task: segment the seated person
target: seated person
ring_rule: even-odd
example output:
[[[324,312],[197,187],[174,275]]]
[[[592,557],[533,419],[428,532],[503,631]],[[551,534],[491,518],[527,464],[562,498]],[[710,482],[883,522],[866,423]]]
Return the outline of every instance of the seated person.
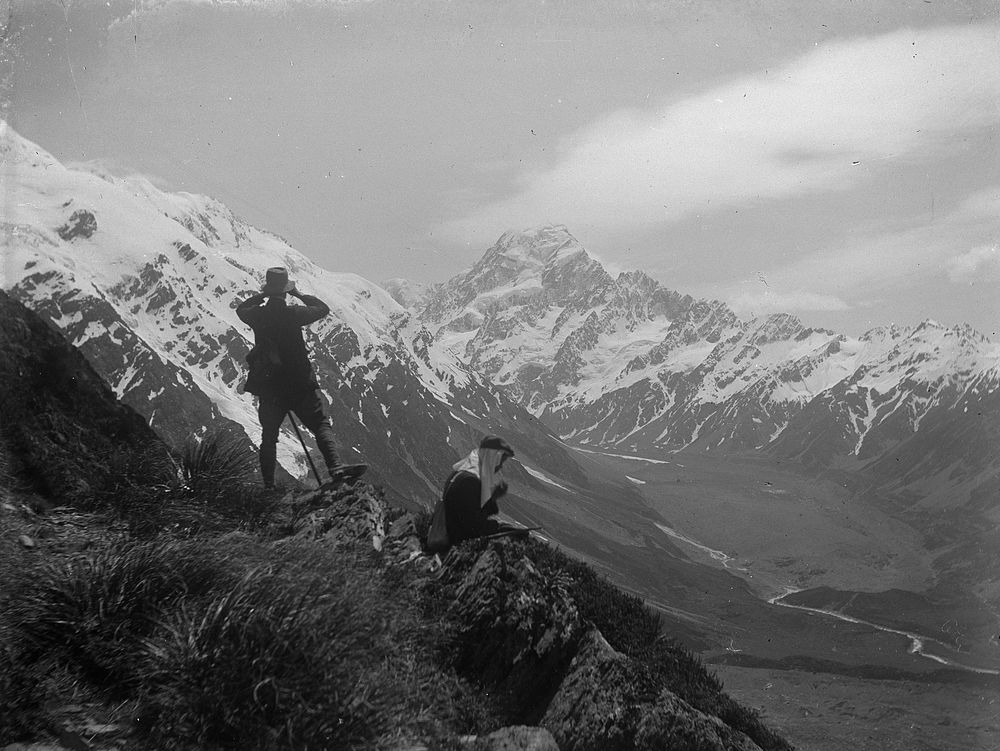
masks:
[[[453,465],[453,471],[445,482],[442,500],[436,507],[427,546],[433,551],[440,552],[461,541],[497,533],[502,529],[498,521],[490,517],[499,513],[497,500],[507,492],[507,484],[500,474],[504,461],[515,454],[513,450],[502,438],[487,435],[467,457]]]

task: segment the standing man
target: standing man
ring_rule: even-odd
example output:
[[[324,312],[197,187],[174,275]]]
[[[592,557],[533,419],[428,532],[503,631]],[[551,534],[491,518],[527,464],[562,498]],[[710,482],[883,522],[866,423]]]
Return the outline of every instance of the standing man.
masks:
[[[293,412],[314,435],[332,481],[341,480],[364,469],[364,465],[343,465],[338,458],[331,421],[326,417],[303,337],[302,328],[328,315],[331,309],[315,296],[300,293],[289,279],[286,268],[268,268],[263,289],[238,305],[235,313],[254,330],[255,346],[247,358],[249,369],[246,390],[258,396],[258,415],[261,427],[260,464],[264,487],[273,488],[276,465],[276,453],[279,430],[286,414]],[[299,299],[304,304],[289,306],[286,302],[286,294]]]

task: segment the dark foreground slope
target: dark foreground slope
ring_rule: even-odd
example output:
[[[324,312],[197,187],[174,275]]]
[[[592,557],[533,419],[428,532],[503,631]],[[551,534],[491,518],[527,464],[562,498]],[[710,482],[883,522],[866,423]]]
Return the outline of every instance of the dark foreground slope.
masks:
[[[154,451],[164,445],[138,413],[121,403],[82,355],[36,315],[0,290],[0,478],[8,484],[31,492],[36,499],[71,501],[78,504],[87,502],[119,478],[130,456]]]
[[[458,547],[442,561],[421,551],[421,519],[387,506],[381,492],[366,484],[334,491],[263,492],[253,485],[253,454],[226,434],[210,435],[173,456],[134,412],[118,403],[78,353],[28,310],[0,295],[3,415],[0,490],[0,748],[18,741],[75,749],[468,748],[604,749],[787,749],[789,745],[762,726],[755,713],[735,704],[693,655],[662,636],[658,619],[636,598],[622,594],[584,565],[537,541],[481,540]]]
[[[660,634],[658,621],[638,599],[622,594],[583,565],[536,541],[478,541],[458,547],[442,561],[422,554],[418,519],[386,507],[380,493],[365,484],[352,489],[288,494],[251,525],[233,515],[228,533],[174,534],[171,526],[151,539],[108,534],[109,515],[84,516],[61,508],[42,518],[10,498],[3,506],[0,564],[5,585],[0,620],[3,667],[0,685],[0,741],[74,739],[94,748],[494,748],[502,737],[510,748],[589,749],[790,749],[761,724],[755,713],[735,704],[695,657]],[[28,549],[18,543],[17,533],[31,527],[37,542]]]

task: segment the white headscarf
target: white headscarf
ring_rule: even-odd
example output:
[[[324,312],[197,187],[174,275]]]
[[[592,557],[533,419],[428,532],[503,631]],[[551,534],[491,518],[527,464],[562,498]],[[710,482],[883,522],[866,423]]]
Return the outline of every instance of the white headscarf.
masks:
[[[480,497],[480,505],[484,507],[493,495],[495,490],[503,481],[500,471],[500,464],[505,456],[511,456],[508,452],[492,448],[476,448],[471,451],[468,456],[453,465],[453,470],[469,472],[479,478],[481,484]]]

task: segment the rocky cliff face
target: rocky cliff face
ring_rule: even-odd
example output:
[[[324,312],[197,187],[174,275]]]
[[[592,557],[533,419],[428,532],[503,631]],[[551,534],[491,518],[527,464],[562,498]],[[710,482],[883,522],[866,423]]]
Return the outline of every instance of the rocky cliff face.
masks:
[[[765,729],[752,714],[745,714],[716,688],[693,691],[708,704],[730,707],[730,725],[715,713],[702,711],[667,687],[688,669],[683,658],[658,662],[635,646],[628,654],[613,647],[586,613],[602,595],[591,590],[587,605],[576,601],[568,572],[532,560],[532,545],[503,541],[467,543],[447,555],[439,580],[442,590],[435,595],[448,602],[447,615],[458,630],[454,665],[493,698],[503,716],[517,722],[538,725],[550,732],[563,751],[591,749],[616,750],[677,748],[708,751],[758,751],[762,747],[747,734],[752,732],[766,748],[789,749],[788,744]],[[619,620],[627,617],[624,610],[618,613]],[[691,686],[703,679],[691,678]]]

